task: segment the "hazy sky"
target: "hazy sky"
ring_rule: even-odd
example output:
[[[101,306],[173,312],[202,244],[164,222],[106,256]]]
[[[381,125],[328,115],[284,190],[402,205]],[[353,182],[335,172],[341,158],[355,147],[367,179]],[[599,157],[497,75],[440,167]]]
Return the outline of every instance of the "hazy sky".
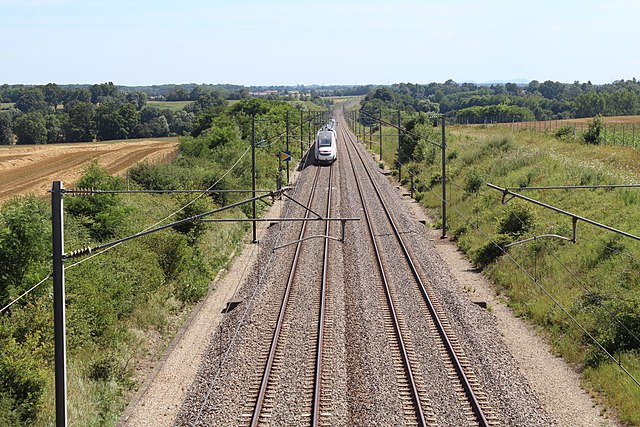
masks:
[[[0,26],[3,38],[0,53],[0,84],[97,83],[110,81],[120,85],[145,85],[169,83],[228,83],[245,85],[310,84],[387,84],[401,82],[425,83],[450,79],[461,82],[511,81],[525,79],[603,83],[640,76],[640,0],[526,0],[438,0],[320,0],[178,0],[0,0]]]

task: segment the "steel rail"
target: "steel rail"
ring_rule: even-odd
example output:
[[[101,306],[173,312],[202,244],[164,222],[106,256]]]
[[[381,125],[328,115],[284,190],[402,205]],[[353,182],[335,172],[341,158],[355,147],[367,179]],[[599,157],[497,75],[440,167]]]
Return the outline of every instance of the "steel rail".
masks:
[[[354,173],[356,184],[361,202],[363,207],[364,215],[368,228],[371,241],[373,246],[378,268],[384,287],[385,294],[388,306],[391,313],[394,329],[410,386],[412,398],[416,407],[416,414],[418,418],[419,425],[423,426],[427,426],[427,418],[420,399],[419,393],[413,371],[404,339],[401,334],[399,319],[392,300],[389,286],[378,246],[372,226],[372,221],[369,214],[369,211],[365,202],[363,192],[360,181],[357,176],[354,162],[349,149],[347,145],[345,144],[349,160]],[[343,129],[342,134],[349,136]]]
[[[319,423],[320,415],[321,380],[323,359],[322,354],[324,343],[324,337],[325,315],[327,288],[327,273],[329,245],[330,238],[324,238],[324,249],[322,273],[322,279],[320,297],[319,318],[317,344],[317,351],[315,367],[314,390],[313,394],[311,426],[317,427]],[[327,202],[326,217],[331,216],[331,206],[333,167],[329,169],[329,181],[327,195]],[[331,223],[328,220],[325,224],[325,236],[329,237]]]
[[[469,401],[478,421],[481,426],[488,426],[490,425],[472,388],[469,380],[458,357],[439,317],[432,301],[420,276],[409,252],[392,217],[390,212],[370,171],[349,134],[347,134],[357,153],[381,203],[391,226],[405,256],[407,263],[409,266],[432,316],[437,329],[461,382]]]
[[[299,242],[296,247],[283,297],[271,342],[269,351],[256,401],[250,424],[251,427],[257,427],[260,420],[260,415],[264,401],[276,353],[278,340],[282,330],[286,311],[297,266],[302,244]],[[317,168],[307,205],[310,206],[315,194],[320,174],[320,168]],[[299,235],[299,239],[303,239],[306,229],[307,221],[303,221]],[[308,209],[305,210],[305,217],[309,216],[311,211]]]

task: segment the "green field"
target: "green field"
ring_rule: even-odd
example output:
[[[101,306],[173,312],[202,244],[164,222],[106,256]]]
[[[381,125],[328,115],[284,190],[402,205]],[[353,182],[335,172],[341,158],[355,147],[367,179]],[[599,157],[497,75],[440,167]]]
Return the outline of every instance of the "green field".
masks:
[[[147,106],[154,107],[160,109],[168,109],[174,111],[178,111],[183,109],[188,104],[192,103],[192,101],[147,101]]]

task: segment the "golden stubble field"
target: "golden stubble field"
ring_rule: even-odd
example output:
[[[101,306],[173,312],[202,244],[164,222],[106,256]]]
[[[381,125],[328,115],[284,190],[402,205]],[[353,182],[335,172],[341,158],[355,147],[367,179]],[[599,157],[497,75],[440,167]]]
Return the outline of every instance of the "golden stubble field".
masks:
[[[0,203],[14,196],[29,194],[45,195],[54,180],[62,181],[66,188],[70,188],[79,178],[85,165],[95,160],[112,175],[123,174],[128,168],[141,161],[157,162],[173,158],[178,144],[177,138],[165,138],[158,140],[144,140],[120,142],[59,144],[22,146],[0,146]]]

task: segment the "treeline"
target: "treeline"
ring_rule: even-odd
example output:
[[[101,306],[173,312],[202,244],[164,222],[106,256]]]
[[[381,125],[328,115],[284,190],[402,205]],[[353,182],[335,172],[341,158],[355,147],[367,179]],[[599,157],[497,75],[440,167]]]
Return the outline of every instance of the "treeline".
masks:
[[[224,266],[246,231],[248,223],[215,223],[189,222],[133,240],[74,267],[69,259],[66,271],[69,414],[70,424],[93,425],[115,425],[126,402],[127,393],[136,387],[133,369],[135,361],[151,351],[143,339],[144,335],[161,336],[167,344],[190,306],[205,295],[215,273]],[[256,150],[258,188],[275,188],[278,169],[277,153],[284,148],[283,132],[288,111],[294,140],[307,140],[297,132],[301,129],[299,110],[291,103],[246,98],[230,106],[207,109],[208,125],[198,135],[182,137],[178,157],[169,164],[139,164],[128,171],[128,180],[111,176],[95,164],[87,168],[76,187],[108,190],[131,189],[251,189],[251,157],[247,155],[252,135],[252,115],[256,114],[255,134],[262,142]],[[53,425],[53,339],[51,282],[47,281],[0,314],[0,426],[36,426]],[[170,221],[177,221],[247,199],[247,194],[222,192],[197,198],[180,194],[158,195],[145,194],[127,195],[105,194],[81,197],[65,196],[65,246],[71,250],[107,242],[139,232],[162,218],[171,217]],[[42,198],[17,198],[0,207],[0,307],[4,307],[51,272],[51,208]],[[252,214],[250,203],[222,213],[224,217],[245,218]]]
[[[119,139],[159,137],[191,133],[197,125],[197,114],[212,106],[224,106],[224,100],[212,94],[202,94],[194,103],[179,111],[160,109],[146,105],[148,96],[141,92],[124,93],[111,83],[95,85],[85,88],[65,89],[51,83],[43,86],[26,86],[16,90],[2,93],[3,100],[15,101],[14,106],[7,111],[0,112],[0,144],[39,144],[69,142],[86,142]]]
[[[188,86],[163,86],[173,90],[166,95],[167,100],[182,100],[191,101],[180,110],[163,109],[146,103],[150,96],[143,91],[124,90],[110,82],[86,87],[64,87],[51,83],[40,86],[13,86],[3,85],[0,89],[0,100],[14,105],[6,111],[0,111],[0,144],[40,144],[70,142],[84,142],[186,135],[197,136],[211,125],[211,118],[226,108],[229,98],[246,99],[249,93],[240,89],[232,95],[218,85],[196,85],[188,92]],[[267,97],[271,100],[299,101],[299,97],[275,94]],[[307,95],[305,99],[323,107],[327,107],[327,102],[318,96]],[[306,110],[302,103],[297,107]]]
[[[595,85],[590,82],[561,83],[548,80],[541,83],[535,80],[526,85],[510,83],[485,86],[472,83],[457,83],[452,80],[441,83],[418,84],[402,83],[373,89],[366,95],[361,107],[369,113],[381,109],[393,109],[411,112],[421,112],[442,113],[458,122],[508,121],[545,120],[591,117],[600,114],[605,116],[632,115],[640,115],[640,82],[634,78],[630,80],[620,80],[604,85]]]

